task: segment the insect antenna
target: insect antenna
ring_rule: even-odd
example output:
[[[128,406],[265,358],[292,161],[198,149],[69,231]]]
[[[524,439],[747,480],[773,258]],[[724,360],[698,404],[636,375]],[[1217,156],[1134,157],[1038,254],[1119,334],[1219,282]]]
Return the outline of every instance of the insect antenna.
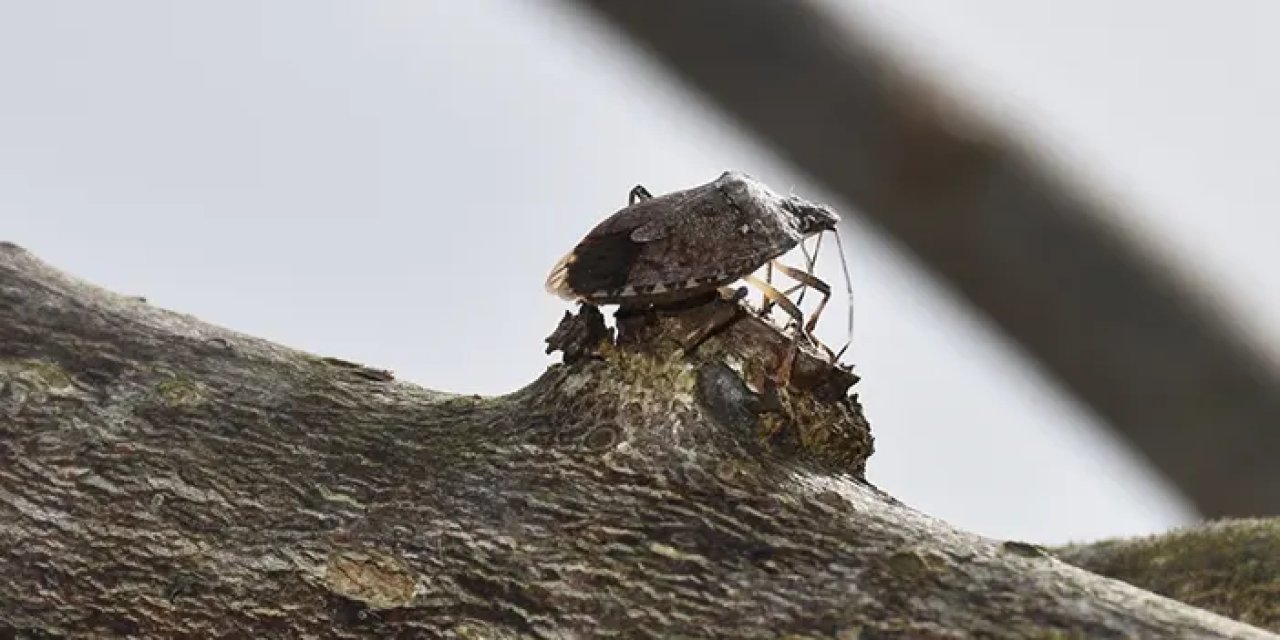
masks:
[[[835,358],[837,361],[842,356],[852,343],[854,327],[854,311],[853,288],[845,254],[839,233],[837,229],[833,229],[832,232],[835,236],[835,238],[845,285],[847,303],[848,329],[848,335],[845,343],[837,352]]]

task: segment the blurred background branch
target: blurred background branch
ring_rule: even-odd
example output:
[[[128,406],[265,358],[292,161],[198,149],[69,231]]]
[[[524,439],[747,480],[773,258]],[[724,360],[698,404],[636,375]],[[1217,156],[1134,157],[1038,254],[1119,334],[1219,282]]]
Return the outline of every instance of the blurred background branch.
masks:
[[[1054,173],[1045,161],[1000,126],[960,109],[938,85],[906,70],[893,53],[806,2],[688,0],[647,4],[620,0],[571,0],[613,23],[783,157],[819,181],[906,248],[996,324],[1064,386],[1092,408],[1172,482],[1205,515],[1280,514],[1280,429],[1280,378],[1274,365],[1252,348],[1196,290],[1177,278],[1143,247],[1112,226],[1105,205]]]
[[[1275,632],[1280,632],[1280,518],[1214,521],[1208,524],[1152,536],[1116,539],[1067,546],[1053,551],[1056,557],[1086,570],[1120,580],[1147,590]]]

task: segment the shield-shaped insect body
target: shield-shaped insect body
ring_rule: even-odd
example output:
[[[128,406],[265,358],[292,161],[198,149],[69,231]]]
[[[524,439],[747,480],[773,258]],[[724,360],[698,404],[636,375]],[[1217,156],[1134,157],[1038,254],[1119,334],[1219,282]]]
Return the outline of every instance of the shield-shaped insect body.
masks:
[[[811,235],[834,229],[839,218],[830,208],[792,196],[782,196],[744,173],[726,172],[711,183],[652,198],[640,187],[632,192],[634,202],[595,226],[577,246],[556,264],[546,282],[548,291],[563,298],[601,304],[647,305],[672,303],[702,295],[744,277],[789,250]]]

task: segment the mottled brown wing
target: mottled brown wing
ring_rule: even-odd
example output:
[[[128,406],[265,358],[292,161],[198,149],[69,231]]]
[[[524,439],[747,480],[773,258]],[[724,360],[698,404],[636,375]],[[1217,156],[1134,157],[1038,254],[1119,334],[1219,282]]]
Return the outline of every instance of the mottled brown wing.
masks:
[[[735,280],[759,267],[770,258],[786,250],[770,234],[758,232],[759,223],[753,224],[717,187],[717,182],[643,201],[619,211],[592,230],[576,248],[557,265],[548,281],[548,289],[563,297],[604,303],[653,298],[674,299],[682,292],[696,293]]]
[[[668,231],[660,238],[644,244],[628,272],[628,285],[638,288],[661,286],[669,290],[684,288],[700,288],[704,285],[731,282],[761,266],[778,248],[763,235],[754,232],[751,223],[717,191],[709,189],[702,197],[687,200],[670,215]]]
[[[686,197],[686,192],[677,192],[642,201],[618,211],[592,229],[576,247],[557,263],[546,282],[548,290],[566,299],[589,299],[595,293],[622,289],[626,287],[630,271],[647,243],[662,238],[667,231],[669,220],[663,213]]]

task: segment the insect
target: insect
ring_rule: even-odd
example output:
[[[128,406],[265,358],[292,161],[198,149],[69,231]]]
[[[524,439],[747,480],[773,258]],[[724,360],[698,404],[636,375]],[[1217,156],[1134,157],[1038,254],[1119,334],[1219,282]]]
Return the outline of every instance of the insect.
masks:
[[[760,290],[766,299],[765,311],[775,304],[794,318],[802,336],[809,337],[831,295],[831,287],[807,271],[787,266],[775,260],[812,236],[835,230],[839,217],[831,208],[792,196],[782,196],[746,174],[728,171],[710,183],[656,197],[639,185],[630,192],[629,204],[592,229],[579,244],[554,266],[545,284],[548,291],[563,298],[597,304],[618,304],[626,308],[670,305],[704,296],[740,279]],[[808,321],[787,295],[802,287],[812,287],[824,296]],[[752,273],[766,265],[783,273],[801,284],[784,293]]]

